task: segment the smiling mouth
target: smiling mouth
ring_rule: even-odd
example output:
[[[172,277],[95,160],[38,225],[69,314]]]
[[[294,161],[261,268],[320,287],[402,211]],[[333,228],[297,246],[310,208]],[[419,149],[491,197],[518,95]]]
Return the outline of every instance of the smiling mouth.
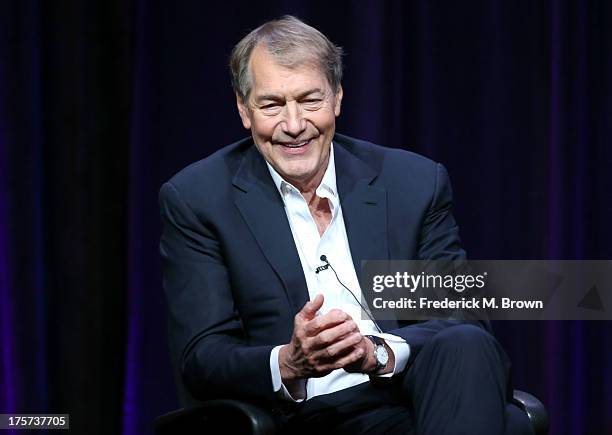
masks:
[[[289,148],[300,148],[308,144],[312,139],[308,139],[308,140],[300,142],[294,143],[281,143],[282,146]]]

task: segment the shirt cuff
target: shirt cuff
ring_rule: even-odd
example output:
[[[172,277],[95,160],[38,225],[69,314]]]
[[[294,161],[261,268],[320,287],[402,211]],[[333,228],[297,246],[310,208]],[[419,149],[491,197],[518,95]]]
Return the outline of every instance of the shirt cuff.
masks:
[[[375,377],[389,377],[402,372],[405,368],[409,359],[411,350],[409,344],[402,338],[391,334],[384,333],[380,334],[370,334],[382,338],[392,351],[394,355],[395,363],[393,371],[385,374],[371,375]]]
[[[305,399],[306,393],[306,380],[303,380],[296,383],[297,389],[293,394],[298,398],[294,398],[282,382],[278,357],[280,349],[283,345],[280,345],[273,348],[270,355],[270,367],[273,390],[277,395],[280,398],[290,401],[297,402],[301,402]]]

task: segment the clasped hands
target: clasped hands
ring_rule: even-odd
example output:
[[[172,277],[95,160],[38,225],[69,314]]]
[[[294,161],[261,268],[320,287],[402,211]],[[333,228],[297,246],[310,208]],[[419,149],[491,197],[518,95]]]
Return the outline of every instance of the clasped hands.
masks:
[[[374,355],[374,344],[366,337],[361,334],[355,321],[346,313],[338,309],[333,309],[324,315],[316,316],[317,311],[322,307],[324,298],[320,293],[313,300],[308,302],[295,317],[293,334],[290,342],[282,347],[279,352],[279,367],[283,382],[290,382],[305,378],[322,377],[337,369],[342,368],[348,372],[366,373],[371,374],[376,368],[376,361]],[[389,363],[380,373],[390,372],[394,368],[393,354],[387,346],[390,357]]]

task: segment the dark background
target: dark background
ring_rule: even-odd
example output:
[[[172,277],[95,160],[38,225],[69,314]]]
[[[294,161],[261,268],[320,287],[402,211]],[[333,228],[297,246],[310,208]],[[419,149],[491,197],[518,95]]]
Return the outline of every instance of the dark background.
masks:
[[[0,4],[0,412],[70,412],[74,434],[149,434],[153,417],[177,407],[166,343],[166,324],[157,245],[160,231],[157,192],[162,182],[190,162],[246,135],[237,116],[226,63],[232,46],[249,31],[266,20],[288,12],[300,16],[346,49],[343,113],[337,125],[340,132],[390,146],[413,150],[446,164],[454,184],[456,212],[467,253],[474,259],[612,259],[612,4],[607,1],[335,1],[224,2],[145,0],[40,1],[10,0]],[[497,334],[513,360],[515,386],[537,395],[549,409],[553,434],[612,434],[612,322],[496,322]]]

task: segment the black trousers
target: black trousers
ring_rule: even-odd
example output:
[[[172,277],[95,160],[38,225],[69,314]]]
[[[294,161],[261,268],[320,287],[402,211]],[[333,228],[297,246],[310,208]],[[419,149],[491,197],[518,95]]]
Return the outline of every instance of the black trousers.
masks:
[[[337,392],[316,397],[301,404],[286,415],[281,433],[319,435],[330,433],[337,434],[402,434],[435,435],[465,434],[474,435],[527,435],[533,433],[527,417],[518,407],[509,403],[512,393],[509,376],[510,362],[505,352],[495,338],[483,329],[472,325],[464,324],[446,328],[439,333],[424,347],[411,365],[402,373],[382,382],[368,382]]]

